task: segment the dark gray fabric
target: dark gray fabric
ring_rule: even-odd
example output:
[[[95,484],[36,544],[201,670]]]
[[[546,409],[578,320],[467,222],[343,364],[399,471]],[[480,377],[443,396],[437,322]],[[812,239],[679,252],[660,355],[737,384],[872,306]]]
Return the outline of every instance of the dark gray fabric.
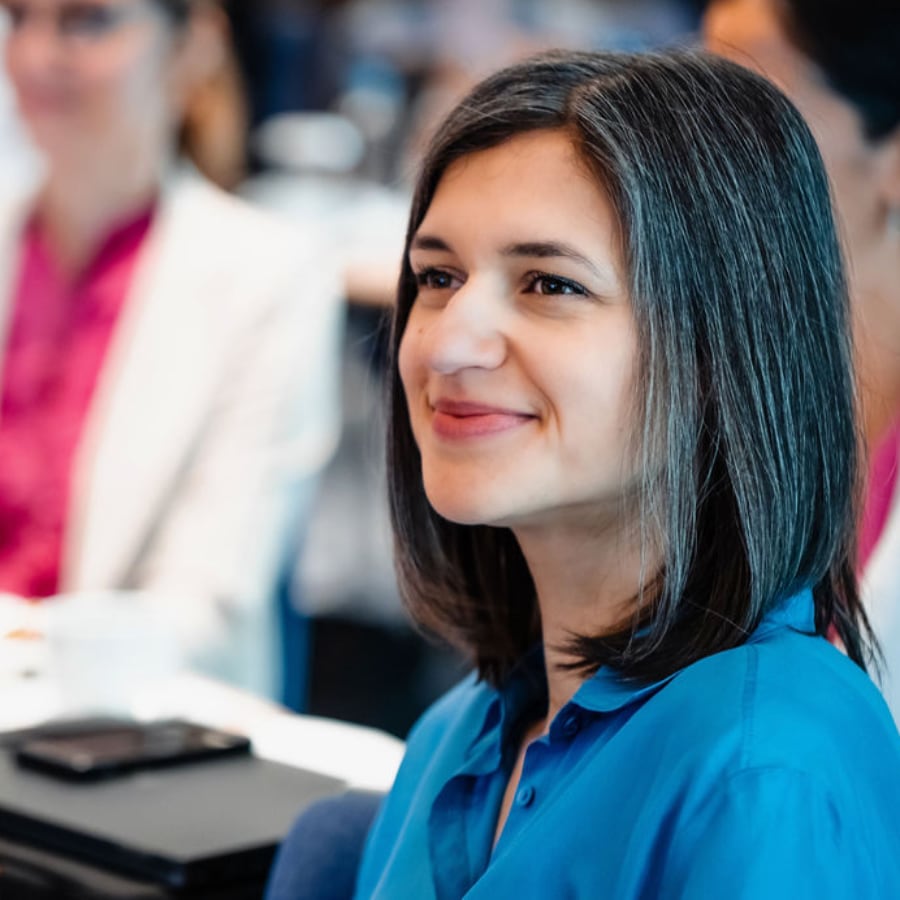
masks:
[[[379,793],[349,792],[315,802],[300,815],[278,850],[270,875],[265,896],[266,900],[352,900],[357,871],[366,837],[383,798]]]

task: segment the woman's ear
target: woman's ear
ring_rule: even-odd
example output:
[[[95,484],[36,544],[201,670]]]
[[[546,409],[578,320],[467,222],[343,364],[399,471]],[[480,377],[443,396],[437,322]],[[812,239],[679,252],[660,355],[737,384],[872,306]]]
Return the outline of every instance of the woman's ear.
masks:
[[[200,0],[191,5],[190,15],[184,26],[177,32],[169,71],[170,79],[176,105],[183,111],[189,108],[196,93],[200,91],[226,67],[229,61],[230,27],[226,14],[219,6],[208,0]]]
[[[249,125],[249,114],[243,82],[236,57],[232,49],[229,22],[223,10],[211,0],[198,0],[193,5],[190,19],[177,38],[172,67],[176,97],[175,106],[180,116],[182,150],[188,155],[203,174],[223,188],[233,189],[245,175],[247,133]]]

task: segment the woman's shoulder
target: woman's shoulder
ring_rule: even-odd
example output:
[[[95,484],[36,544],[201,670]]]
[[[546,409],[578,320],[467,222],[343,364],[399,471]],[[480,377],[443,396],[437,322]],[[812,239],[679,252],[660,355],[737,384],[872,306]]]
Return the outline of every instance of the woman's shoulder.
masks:
[[[216,308],[221,313],[230,296],[250,316],[263,315],[268,305],[295,307],[295,300],[302,296],[303,302],[296,310],[305,314],[314,309],[329,317],[338,309],[341,295],[339,275],[333,253],[316,233],[279,217],[217,187],[188,166],[172,174],[164,185],[153,247],[157,258],[165,260],[178,272],[193,272],[195,276],[215,285]]]
[[[657,701],[656,714],[645,722],[647,731],[665,735],[665,741],[646,741],[642,768],[661,773],[680,821],[670,855],[673,869],[666,877],[707,874],[710,886],[729,872],[764,882],[768,889],[780,869],[795,878],[796,858],[807,857],[813,870],[827,865],[834,896],[888,896],[876,890],[898,874],[893,854],[899,835],[895,812],[900,802],[900,736],[877,689],[863,671],[822,638],[786,629],[702,660],[680,672],[645,706],[648,713]],[[752,824],[755,861],[741,838]],[[860,894],[847,893],[857,876]],[[761,896],[764,890],[753,888],[746,896]]]
[[[479,678],[473,671],[431,705],[414,724],[407,738],[408,750],[421,750],[426,754],[433,751],[440,745],[456,738],[474,738],[476,732],[481,729],[490,706],[497,696],[497,692]]]
[[[392,794],[403,798],[430,796],[440,788],[449,777],[463,766],[469,751],[478,736],[482,733],[497,692],[483,682],[473,673],[432,704],[413,726],[407,737],[406,748]]]
[[[881,694],[867,674],[823,638],[787,628],[697,662],[672,679],[660,709],[665,716],[691,720],[689,726],[680,730],[695,748],[704,740],[711,744],[731,741],[730,767],[736,770],[783,766],[821,776],[830,769],[837,776],[860,761],[880,759],[900,772],[900,737]]]
[[[297,237],[307,235],[303,230],[234,194],[224,191],[189,166],[185,166],[170,176],[163,188],[163,210],[176,222],[190,219],[195,228],[199,224],[204,231],[196,237],[202,239],[212,238],[240,247],[245,251],[277,250],[289,245],[297,252]]]

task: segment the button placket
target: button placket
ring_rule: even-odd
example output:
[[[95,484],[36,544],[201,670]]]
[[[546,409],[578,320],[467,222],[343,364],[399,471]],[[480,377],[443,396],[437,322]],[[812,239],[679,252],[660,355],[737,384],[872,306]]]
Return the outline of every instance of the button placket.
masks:
[[[507,829],[513,832],[523,825],[525,821],[524,814],[533,808],[537,799],[538,785],[542,783],[544,770],[547,762],[545,755],[549,748],[542,742],[546,740],[542,738],[532,743],[527,750],[519,782],[513,798]]]

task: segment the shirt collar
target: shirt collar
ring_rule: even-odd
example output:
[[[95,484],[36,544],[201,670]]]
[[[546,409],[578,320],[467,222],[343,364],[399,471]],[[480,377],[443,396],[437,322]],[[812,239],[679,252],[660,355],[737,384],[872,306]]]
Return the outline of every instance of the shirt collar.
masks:
[[[85,282],[90,280],[95,274],[108,268],[117,261],[137,251],[150,229],[154,219],[158,202],[156,197],[138,209],[112,223],[105,232],[79,270],[72,275],[56,275],[63,281]],[[65,268],[48,241],[46,228],[35,210],[26,222],[24,236],[25,245],[43,260],[45,265],[54,273],[65,273]]]
[[[494,695],[487,708],[481,730],[468,749],[467,756],[469,763],[466,770],[471,774],[483,774],[496,769],[502,762],[503,747],[508,744],[510,735],[526,712],[533,708],[546,708],[547,688],[544,667],[543,647],[538,643],[521,659],[507,678],[505,684]]]
[[[759,626],[750,637],[749,642],[757,642],[777,630],[785,628],[804,633],[812,634],[816,632],[815,623],[815,610],[812,592],[811,588],[805,588],[790,596],[784,601],[769,611]]]
[[[581,686],[571,701],[586,710],[607,713],[616,711],[641,700],[660,689],[677,675],[677,671],[652,683],[640,682],[624,678],[617,670],[605,666]],[[811,590],[807,588],[789,597],[769,611],[755,631],[748,637],[748,643],[760,642],[772,633],[785,628],[805,633],[815,633],[813,599]]]
[[[537,645],[521,660],[487,708],[482,728],[468,750],[468,771],[473,774],[493,771],[501,764],[503,748],[511,731],[528,708],[546,703],[546,687],[542,646]],[[660,689],[678,675],[678,671],[649,684],[625,678],[616,669],[606,666],[600,669],[579,688],[571,702],[585,710],[601,713],[611,713],[642,700]],[[748,639],[748,643],[758,643],[778,630],[789,629],[810,634],[815,633],[813,596],[811,589],[805,588],[771,609]]]

